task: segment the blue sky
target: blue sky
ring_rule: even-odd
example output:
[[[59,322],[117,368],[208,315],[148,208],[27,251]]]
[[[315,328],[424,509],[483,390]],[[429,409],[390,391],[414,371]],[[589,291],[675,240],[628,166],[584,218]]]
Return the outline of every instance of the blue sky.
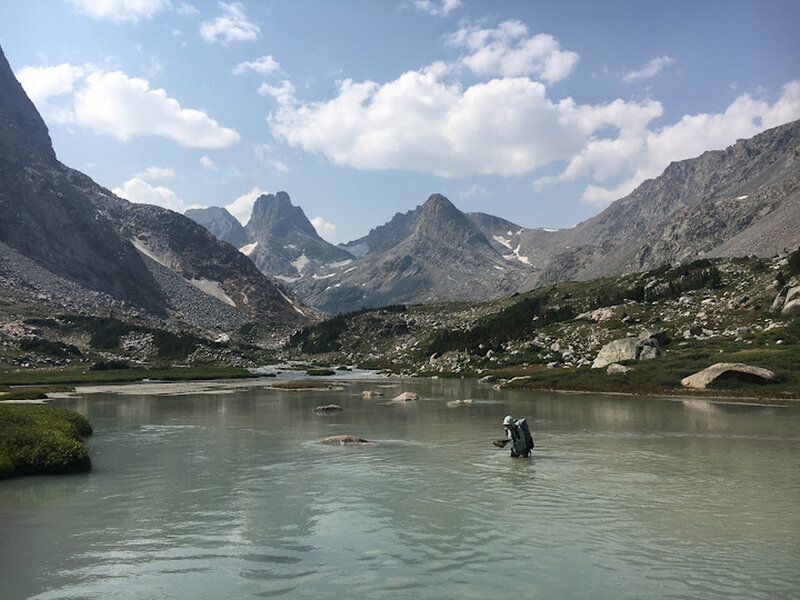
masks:
[[[444,193],[462,210],[488,212],[528,227],[568,227],[594,215],[647,178],[657,176],[671,161],[689,158],[800,117],[800,1],[519,1],[425,0],[208,2],[193,0],[0,0],[0,43],[14,71],[46,120],[59,159],[132,201],[156,203],[180,211],[197,206],[225,206],[245,222],[256,195],[285,189],[329,241],[346,242],[422,203],[432,192]]]

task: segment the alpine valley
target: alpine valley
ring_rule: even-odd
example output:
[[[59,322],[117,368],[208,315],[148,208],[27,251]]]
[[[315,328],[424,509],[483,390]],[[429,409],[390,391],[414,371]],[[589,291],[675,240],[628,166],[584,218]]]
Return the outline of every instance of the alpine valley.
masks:
[[[528,229],[490,214],[461,212],[450,200],[435,192],[414,210],[398,214],[363,237],[338,246],[327,243],[285,191],[260,196],[244,226],[223,208],[192,209],[184,215],[156,206],[130,203],[57,160],[46,126],[0,52],[0,394],[14,384],[105,379],[118,380],[164,375],[151,369],[183,367],[185,377],[252,374],[247,369],[289,359],[319,366],[345,364],[384,368],[396,373],[482,376],[534,386],[591,389],[680,389],[681,378],[722,359],[775,370],[765,393],[800,396],[798,320],[800,288],[800,120],[774,128],[724,149],[674,164],[596,216],[567,230]]]

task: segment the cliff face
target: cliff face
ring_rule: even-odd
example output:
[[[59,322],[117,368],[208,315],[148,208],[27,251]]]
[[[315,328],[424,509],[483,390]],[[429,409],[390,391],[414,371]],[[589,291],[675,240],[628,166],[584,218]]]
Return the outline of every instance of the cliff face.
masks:
[[[288,283],[292,283],[298,279],[307,276],[326,266],[351,260],[353,256],[348,252],[331,244],[320,237],[300,206],[293,206],[289,196],[285,191],[274,194],[263,195],[256,200],[251,218],[245,227],[248,237],[250,258],[264,273],[278,277]]]
[[[52,271],[91,289],[105,293],[160,315],[164,314],[165,299],[136,250],[128,241],[120,238],[110,223],[100,217],[91,202],[71,185],[69,173],[56,159],[47,129],[42,119],[16,79],[0,49],[0,241]]]

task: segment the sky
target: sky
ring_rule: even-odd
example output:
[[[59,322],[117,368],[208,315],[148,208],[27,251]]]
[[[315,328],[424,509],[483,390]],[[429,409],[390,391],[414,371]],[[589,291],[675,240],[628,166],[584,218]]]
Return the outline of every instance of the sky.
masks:
[[[591,217],[650,177],[657,177],[670,162],[690,158],[800,117],[800,2],[793,0],[550,1],[540,0],[269,0],[234,2],[185,0],[0,0],[0,43],[16,75],[47,123],[58,159],[129,200],[160,205],[180,212],[195,207],[224,206],[245,224],[259,194],[286,190],[328,242],[345,243],[423,203],[431,193],[442,193],[463,211],[491,213],[525,227],[564,228]]]

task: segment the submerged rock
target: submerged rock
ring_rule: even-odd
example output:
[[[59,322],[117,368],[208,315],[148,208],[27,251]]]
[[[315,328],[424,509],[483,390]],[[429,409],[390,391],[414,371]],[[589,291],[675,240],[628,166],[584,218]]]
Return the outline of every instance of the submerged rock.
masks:
[[[319,441],[319,443],[328,445],[369,446],[380,446],[377,442],[370,441],[360,437],[349,434],[341,434],[327,437]]]
[[[314,412],[319,413],[325,413],[338,412],[342,410],[341,406],[334,404],[330,404],[328,405],[318,406],[314,408]]]
[[[457,407],[463,405],[473,404],[473,400],[471,399],[466,399],[462,400],[458,399],[460,400],[455,400],[446,402],[446,406],[449,407]]]
[[[696,389],[705,389],[708,385],[721,376],[741,378],[746,381],[754,381],[764,383],[774,379],[774,373],[769,370],[740,363],[716,363],[716,364],[685,378],[680,383],[685,387]]]
[[[361,394],[362,398],[367,399],[379,397],[383,397],[383,393],[378,391],[368,390],[366,390],[361,392]]]
[[[419,395],[414,392],[405,392],[397,396],[392,399],[393,402],[405,402],[416,401],[420,399]]]

